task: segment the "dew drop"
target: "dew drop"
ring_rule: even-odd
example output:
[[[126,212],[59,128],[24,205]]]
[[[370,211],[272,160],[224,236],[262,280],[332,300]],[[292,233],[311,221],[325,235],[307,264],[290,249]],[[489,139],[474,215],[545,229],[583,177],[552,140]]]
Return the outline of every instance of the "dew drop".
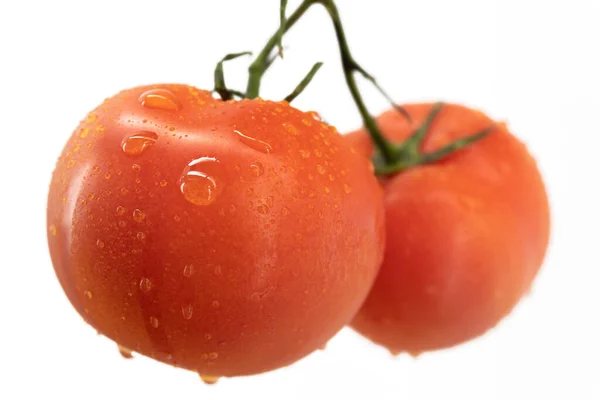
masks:
[[[262,164],[258,162],[256,163],[251,165],[250,168],[252,175],[258,177],[264,174],[264,168]]]
[[[329,187],[325,187],[324,190],[325,193],[330,193],[330,191],[331,191]]]
[[[211,306],[214,308],[219,308],[220,306],[220,305],[219,301],[215,300],[213,302],[212,300]]]
[[[335,177],[331,174],[329,174],[328,177],[330,181],[334,181],[335,179]]]
[[[117,214],[119,215],[123,215],[125,213],[126,209],[122,206],[118,206],[116,209]]]
[[[215,376],[199,374],[200,377],[202,381],[206,384],[212,385],[217,383],[219,379],[219,377]]]
[[[92,292],[91,292],[87,290],[84,293],[84,294],[88,299],[92,299],[93,297],[93,296]]]
[[[135,209],[133,212],[133,218],[135,222],[141,223],[145,220],[146,216],[146,214],[142,211],[138,209]]]
[[[317,171],[320,175],[324,175],[325,173],[326,172],[324,167],[320,165],[317,165]]]
[[[149,292],[152,288],[152,283],[150,279],[144,277],[142,278],[141,279],[139,285],[141,291],[145,293]]]
[[[254,191],[252,188],[248,188],[246,191],[246,195],[250,197],[251,196],[253,195]]]
[[[138,240],[144,240],[146,238],[146,234],[145,233],[140,231],[141,232],[137,232],[136,236]]]
[[[98,239],[96,243],[96,246],[100,249],[104,248],[105,244],[101,239]]]
[[[176,111],[181,109],[181,105],[176,96],[173,92],[167,89],[155,89],[144,92],[140,97],[139,100],[143,107],[149,108],[172,111]]]
[[[218,357],[218,353],[214,352],[212,352],[208,354],[208,358],[211,360],[216,360]]]
[[[160,184],[161,187],[166,187],[168,184],[169,183],[165,180],[161,180],[159,184]]]
[[[244,134],[237,130],[233,130],[238,136],[240,142],[249,147],[255,150],[269,155],[272,151],[272,146],[266,142],[251,137]]]
[[[136,171],[140,171],[141,170],[141,166],[138,164],[133,164],[132,166],[132,170],[138,172]]]
[[[189,304],[183,305],[181,308],[182,314],[184,318],[184,319],[189,320],[192,318],[193,314],[193,306],[190,302]]]
[[[266,205],[260,205],[255,209],[261,214],[268,214],[269,212],[269,207]]]
[[[282,215],[287,216],[290,214],[290,210],[286,207],[284,207],[286,206],[282,207],[281,211]]]
[[[53,224],[49,226],[49,230],[51,235],[54,236],[56,236],[57,232],[57,229],[55,225]]]
[[[120,345],[118,345],[118,349],[121,356],[126,359],[130,359],[133,358],[132,351],[132,350]]]
[[[79,137],[83,139],[87,137],[90,129],[87,127],[83,128],[82,128],[79,134]]]
[[[352,190],[349,184],[345,183],[343,186],[344,191],[346,194],[350,194],[352,191]]]
[[[149,320],[152,327],[156,329],[159,325],[159,321],[157,317],[152,316]]]
[[[190,264],[184,266],[183,273],[184,276],[189,278],[195,274],[195,269],[194,265]]]
[[[221,188],[217,181],[214,172],[218,167],[219,162],[215,158],[209,157],[202,157],[192,161],[186,166],[180,179],[180,189],[186,200],[193,204],[203,206],[208,205],[214,202]]]
[[[295,136],[299,135],[298,134],[298,131],[296,127],[290,124],[283,124],[283,128],[289,133]]]
[[[302,158],[307,159],[310,157],[310,151],[305,149],[302,149],[299,151]]]
[[[158,135],[154,132],[148,131],[140,131],[135,134],[130,136],[123,139],[121,146],[124,153],[131,156],[136,156],[141,154],[149,148],[155,144],[158,139]]]
[[[309,111],[311,112],[306,113],[310,116],[315,120],[320,122],[322,120],[320,116],[317,112],[313,111]]]

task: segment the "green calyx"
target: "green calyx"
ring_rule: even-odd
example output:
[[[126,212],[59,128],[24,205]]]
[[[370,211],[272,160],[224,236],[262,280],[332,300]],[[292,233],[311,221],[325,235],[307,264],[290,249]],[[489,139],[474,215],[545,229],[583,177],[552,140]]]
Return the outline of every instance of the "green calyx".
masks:
[[[369,112],[358,87],[355,74],[360,75],[374,86],[390,103],[393,108],[411,123],[411,116],[401,106],[397,105],[375,79],[355,59],[350,50],[337,7],[334,0],[304,0],[290,16],[286,17],[287,0],[280,0],[279,27],[248,68],[248,80],[245,92],[230,89],[226,87],[223,71],[223,62],[251,53],[246,52],[229,54],[218,63],[215,72],[215,90],[225,101],[235,97],[253,99],[258,97],[262,79],[269,68],[278,57],[283,57],[283,37],[304,15],[309,8],[316,4],[322,5],[328,14],[333,25],[339,49],[344,76],[351,95],[363,121],[364,126],[374,144],[376,151],[373,161],[377,175],[393,175],[412,167],[435,162],[480,140],[492,132],[493,127],[454,141],[440,149],[429,153],[422,153],[422,146],[431,125],[443,107],[443,103],[436,103],[422,125],[404,142],[399,144],[391,142],[383,135],[373,116]],[[291,102],[307,87],[323,63],[316,63],[306,76],[284,100]]]
[[[491,133],[495,128],[492,126],[474,134],[455,140],[435,151],[427,153],[422,152],[423,143],[434,121],[444,106],[444,103],[440,102],[434,104],[423,122],[403,143],[395,144],[384,138],[384,146],[386,146],[388,156],[386,158],[378,147],[373,160],[376,175],[386,176],[396,174],[415,166],[434,163],[482,139]]]

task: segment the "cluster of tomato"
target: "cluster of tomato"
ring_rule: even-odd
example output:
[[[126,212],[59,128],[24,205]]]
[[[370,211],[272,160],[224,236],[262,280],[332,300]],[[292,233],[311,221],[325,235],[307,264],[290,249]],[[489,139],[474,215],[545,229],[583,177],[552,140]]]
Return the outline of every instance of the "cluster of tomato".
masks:
[[[549,236],[549,206],[543,183],[535,163],[524,145],[505,128],[481,113],[458,105],[410,104],[387,112],[372,121],[383,136],[367,128],[343,136],[312,112],[302,112],[286,102],[265,101],[257,97],[223,101],[210,92],[185,85],[166,84],[124,90],[88,114],[67,142],[52,178],[47,209],[49,248],[57,276],[73,306],[98,332],[115,341],[126,356],[132,351],[211,377],[256,374],[288,365],[321,347],[346,324],[394,353],[417,353],[452,346],[483,334],[509,313],[530,286],[544,258]]]

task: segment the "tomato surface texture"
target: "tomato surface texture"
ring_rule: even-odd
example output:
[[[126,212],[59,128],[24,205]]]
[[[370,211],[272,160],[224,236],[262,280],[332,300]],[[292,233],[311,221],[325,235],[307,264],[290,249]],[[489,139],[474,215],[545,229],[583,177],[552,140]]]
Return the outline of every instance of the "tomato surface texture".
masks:
[[[248,100],[224,102],[213,98],[209,92],[183,85],[153,85],[126,90],[107,100],[83,120],[66,145],[51,179],[47,213],[49,249],[58,279],[71,303],[90,325],[121,346],[160,361],[212,376],[233,376],[260,373],[290,364],[320,347],[354,316],[371,288],[383,255],[384,233],[382,190],[369,169],[370,161],[350,147],[336,129],[320,121],[315,113],[304,113],[283,102]]]
[[[500,123],[490,135],[434,164],[418,166],[382,180],[385,191],[386,232],[387,242],[383,264],[373,289],[352,325],[359,332],[395,353],[406,352],[414,354],[455,345],[483,334],[506,316],[529,289],[544,259],[549,239],[549,206],[544,184],[535,162],[525,146]],[[423,145],[425,153],[434,151],[454,140],[476,133],[494,125],[490,117],[461,105],[445,105],[434,121]],[[385,112],[376,120],[388,139],[399,142],[404,140],[421,124],[432,108],[432,104],[411,104],[404,107],[414,121],[410,123],[396,111]],[[364,130],[348,134],[347,141],[367,155],[372,155],[372,146]]]

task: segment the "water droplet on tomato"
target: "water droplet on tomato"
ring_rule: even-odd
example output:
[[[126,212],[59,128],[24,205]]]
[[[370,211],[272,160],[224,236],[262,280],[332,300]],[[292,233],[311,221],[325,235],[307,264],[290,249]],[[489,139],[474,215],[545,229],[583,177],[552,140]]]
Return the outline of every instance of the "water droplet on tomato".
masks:
[[[252,175],[258,177],[264,174],[264,168],[262,164],[258,162],[256,163],[251,165],[250,168]]]
[[[260,205],[255,209],[261,214],[268,214],[269,212],[269,207],[266,205]]]
[[[286,207],[284,207],[286,206],[282,207],[281,211],[282,215],[287,216],[290,214],[290,210]]]
[[[141,291],[145,293],[149,292],[152,288],[152,284],[151,280],[145,277],[141,278],[139,285]]]
[[[105,244],[102,240],[98,239],[96,243],[96,246],[100,249],[104,248]]]
[[[194,309],[193,310],[193,306],[190,302],[189,304],[183,305],[181,308],[182,314],[184,318],[184,319],[189,320],[192,318]]]
[[[84,290],[84,294],[88,299],[92,299],[93,297],[93,295],[91,291],[86,290],[85,292]]]
[[[273,207],[274,200],[273,196],[268,196],[266,200],[266,203],[268,207]]]
[[[119,352],[122,357],[126,359],[130,359],[133,358],[132,352],[133,351],[121,345],[117,345],[118,347]]]
[[[325,173],[326,172],[324,167],[320,165],[317,165],[317,171],[320,175],[324,175]]]
[[[203,206],[208,205],[214,202],[221,188],[217,181],[214,173],[218,167],[219,163],[215,158],[209,157],[202,157],[192,161],[186,166],[180,179],[180,189],[186,200],[193,204]]]
[[[190,264],[189,265],[185,265],[183,271],[183,275],[186,277],[190,277],[194,275],[195,271],[195,269],[194,265]]]
[[[172,111],[176,111],[181,109],[181,105],[175,94],[171,91],[167,89],[153,89],[148,91],[147,91],[140,96],[139,100],[143,107],[149,108]]]
[[[136,236],[138,240],[144,240],[146,238],[146,234],[145,233],[140,231],[141,232],[137,232]]]
[[[158,135],[154,132],[148,131],[140,131],[135,134],[123,139],[121,146],[124,153],[131,156],[136,156],[141,154],[149,148],[153,146],[158,139]]]
[[[122,206],[118,206],[116,209],[117,214],[119,215],[123,215],[125,213],[126,209]]]
[[[313,111],[309,111],[307,114],[313,118],[315,120],[320,122],[322,120],[320,115],[317,112]]]
[[[233,130],[238,136],[240,142],[249,147],[255,150],[266,154],[270,154],[272,150],[272,146],[266,142],[257,139],[246,135],[237,130]]]
[[[288,124],[283,124],[283,127],[286,131],[287,132],[295,136],[299,135],[298,134],[298,131],[296,127],[294,125]]]
[[[212,300],[211,306],[214,308],[219,308],[220,306],[220,305],[219,301],[215,300],[213,302]]]
[[[138,209],[135,209],[133,212],[133,218],[135,222],[141,223],[145,220],[146,216],[146,214],[142,211]]]
[[[159,327],[159,321],[157,317],[152,316],[149,320],[152,327],[156,329],[157,328]]]
[[[136,171],[136,172],[141,170],[141,166],[138,164],[133,164],[132,166],[132,170]]]
[[[343,186],[344,191],[346,194],[350,194],[352,190],[349,184],[345,183]]]
[[[212,352],[208,354],[208,358],[211,360],[214,360],[218,358],[218,353],[214,352]]]
[[[166,187],[168,184],[169,183],[165,180],[161,180],[159,184],[160,184],[161,187]]]
[[[54,236],[56,236],[57,232],[57,229],[55,225],[53,224],[49,226],[49,230],[51,235]]]
[[[299,151],[302,158],[307,159],[310,157],[310,151],[305,149],[302,149]]]
[[[209,384],[211,385],[217,383],[220,377],[214,376],[199,374],[199,375],[201,379],[205,384]]]

